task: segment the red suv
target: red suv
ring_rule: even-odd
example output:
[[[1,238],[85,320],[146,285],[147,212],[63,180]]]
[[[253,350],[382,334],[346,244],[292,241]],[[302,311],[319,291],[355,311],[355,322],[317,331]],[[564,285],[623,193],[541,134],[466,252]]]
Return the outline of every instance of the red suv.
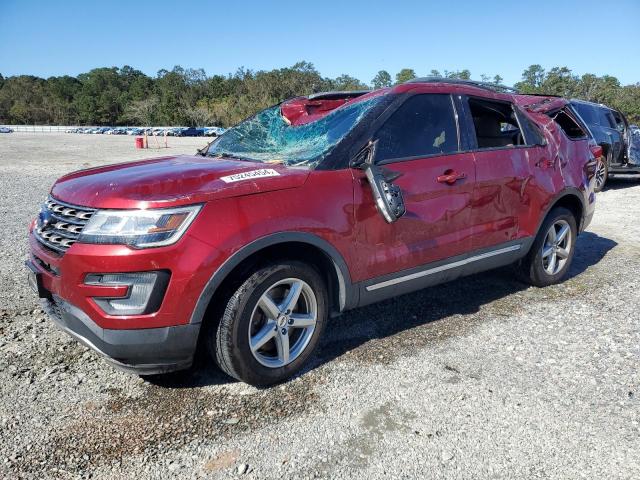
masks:
[[[57,180],[30,231],[29,280],[60,327],[120,367],[141,374],[156,374],[190,367],[198,344],[204,344],[219,367],[231,376],[254,385],[275,384],[298,372],[316,349],[330,315],[491,268],[515,263],[522,278],[540,287],[559,282],[570,267],[578,235],[591,220],[594,209],[595,146],[591,147],[582,124],[562,98],[520,95],[480,83],[421,79],[393,87],[367,92],[333,92],[294,98],[263,111],[227,131],[195,156],[174,156],[76,171]]]

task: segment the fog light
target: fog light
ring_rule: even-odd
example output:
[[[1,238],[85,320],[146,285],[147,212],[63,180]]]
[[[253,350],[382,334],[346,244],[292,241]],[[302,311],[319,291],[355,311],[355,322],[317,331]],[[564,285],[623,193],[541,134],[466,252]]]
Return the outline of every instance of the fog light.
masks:
[[[102,297],[92,297],[96,304],[107,314],[118,316],[148,314],[158,310],[168,283],[169,273],[164,271],[151,272],[122,273],[112,274],[91,274],[86,276],[84,284],[91,285],[114,286],[127,286],[128,290],[125,296],[116,298]]]

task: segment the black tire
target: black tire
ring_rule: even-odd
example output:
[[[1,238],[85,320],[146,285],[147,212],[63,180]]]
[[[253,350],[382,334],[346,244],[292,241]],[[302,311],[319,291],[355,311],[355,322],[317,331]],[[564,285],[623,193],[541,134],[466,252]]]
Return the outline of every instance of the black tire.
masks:
[[[565,208],[561,207],[555,207],[547,216],[542,224],[534,242],[527,256],[517,264],[517,272],[520,279],[526,283],[539,287],[544,287],[561,282],[567,273],[571,265],[575,250],[577,235],[577,229],[576,220],[572,212]],[[543,265],[543,247],[546,238],[551,226],[562,221],[566,222],[570,228],[571,240],[568,257],[562,267],[554,274],[549,274],[545,269]]]
[[[320,274],[310,265],[296,261],[281,261],[262,268],[251,274],[231,296],[228,302],[215,332],[210,332],[207,340],[208,350],[220,369],[232,377],[255,386],[266,386],[276,384],[288,379],[301,370],[306,362],[313,354],[318,344],[327,321],[328,311],[328,299],[327,288]],[[252,315],[262,295],[278,282],[292,278],[302,280],[312,289],[317,305],[317,318],[314,330],[308,342],[297,358],[285,365],[277,368],[265,366],[258,361],[251,350],[249,340],[249,331]]]
[[[608,178],[609,155],[605,156],[607,157],[602,156],[598,158],[596,168],[596,177],[594,189],[595,192],[601,192],[604,188],[607,182]],[[599,172],[602,176],[599,181]]]

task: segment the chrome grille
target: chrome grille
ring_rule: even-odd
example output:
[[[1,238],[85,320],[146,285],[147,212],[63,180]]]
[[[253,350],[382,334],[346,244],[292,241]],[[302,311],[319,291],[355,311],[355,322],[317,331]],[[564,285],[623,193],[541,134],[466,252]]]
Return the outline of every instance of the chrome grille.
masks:
[[[48,248],[62,254],[72,245],[76,242],[79,235],[84,227],[95,211],[95,209],[68,204],[49,197],[42,207],[34,231],[36,239],[42,244]]]

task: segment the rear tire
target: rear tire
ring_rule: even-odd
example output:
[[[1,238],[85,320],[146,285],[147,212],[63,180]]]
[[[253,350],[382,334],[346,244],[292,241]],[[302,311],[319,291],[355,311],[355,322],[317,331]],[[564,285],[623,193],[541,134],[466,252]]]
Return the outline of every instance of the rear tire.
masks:
[[[605,158],[602,156],[597,159],[595,177],[595,181],[594,192],[601,192],[604,188],[607,182],[608,178],[608,164],[609,166],[608,156]]]
[[[562,281],[569,269],[574,255],[577,232],[576,220],[572,212],[562,207],[555,207],[547,216],[540,229],[528,254],[517,266],[519,277],[525,282],[538,287],[543,287],[558,283]]]
[[[210,354],[223,371],[234,378],[255,386],[267,386],[282,382],[301,370],[316,348],[326,324],[328,313],[328,296],[326,286],[321,276],[312,266],[296,261],[281,261],[262,268],[250,275],[229,299],[216,331],[211,333],[207,339]]]

